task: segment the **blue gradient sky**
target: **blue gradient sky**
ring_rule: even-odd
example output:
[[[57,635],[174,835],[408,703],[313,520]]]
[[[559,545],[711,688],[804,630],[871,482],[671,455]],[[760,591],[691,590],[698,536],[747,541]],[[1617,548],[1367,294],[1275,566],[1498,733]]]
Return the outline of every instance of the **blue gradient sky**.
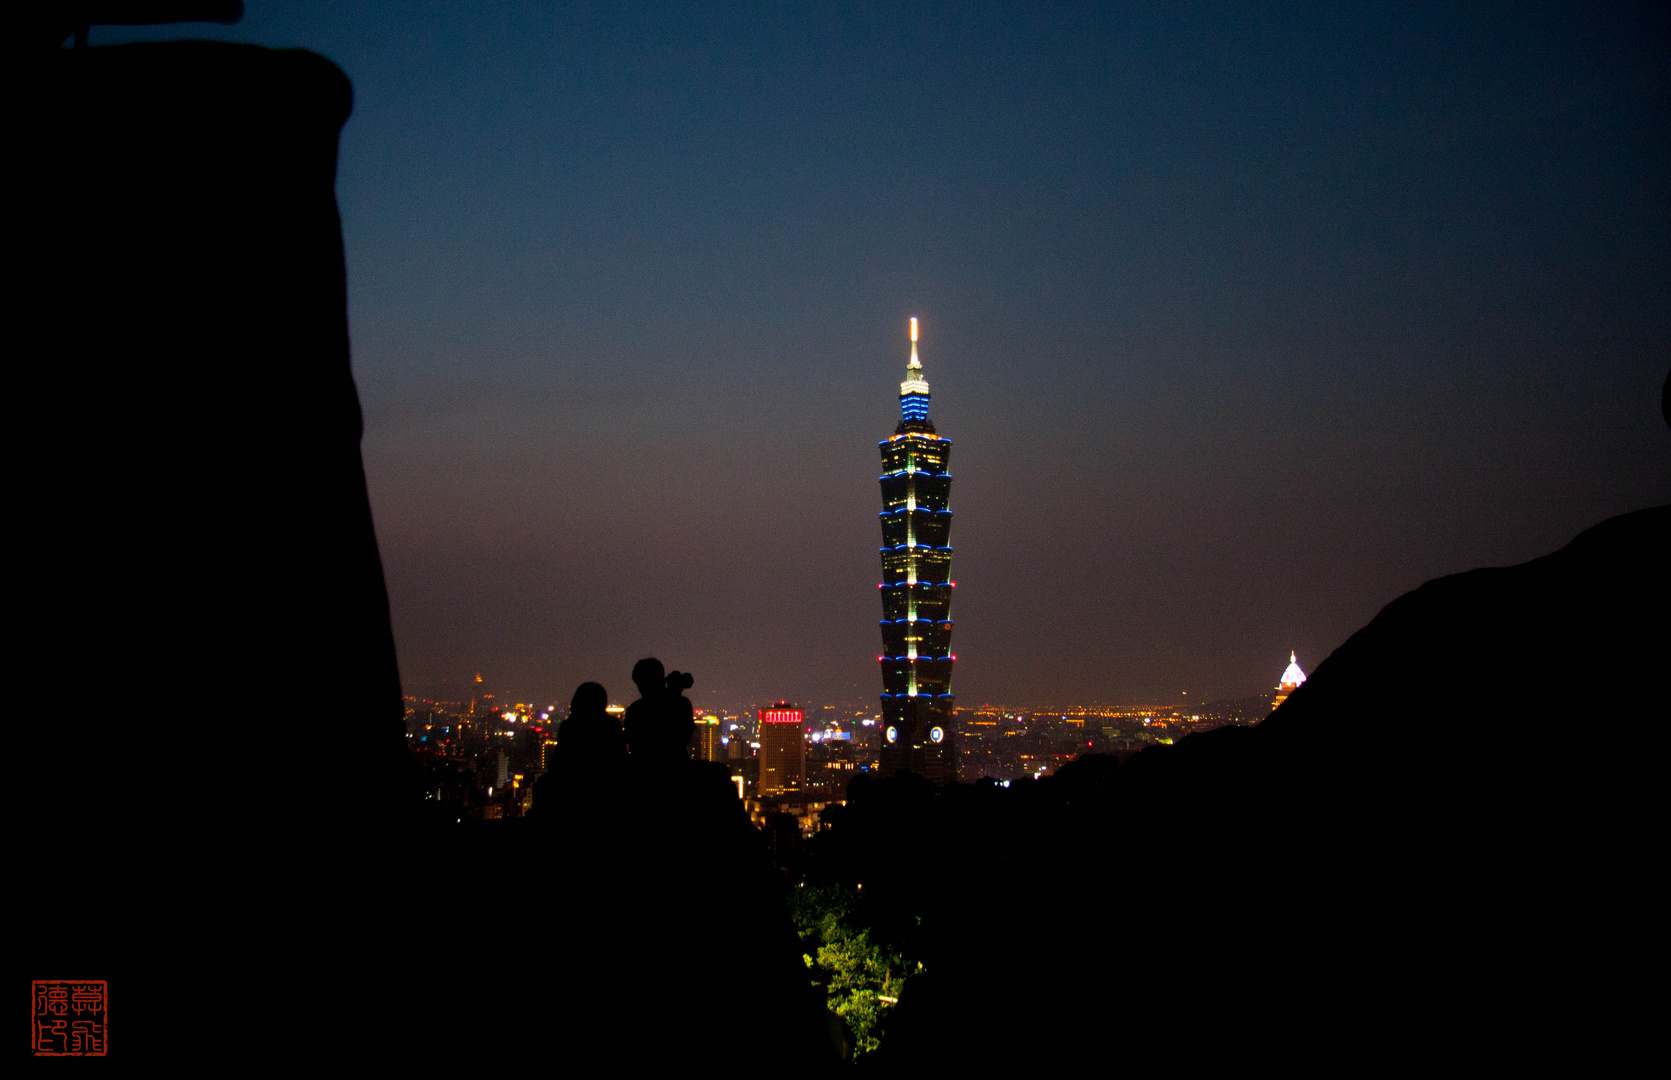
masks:
[[[93,42],[205,35],[317,50],[341,65],[356,87],[339,170],[356,375],[367,419],[364,447],[407,688],[438,693],[478,670],[518,698],[557,699],[594,677],[625,699],[631,662],[648,653],[697,673],[697,703],[871,698],[878,688],[878,440],[893,429],[910,315],[919,315],[936,424],[952,441],[959,703],[1175,700],[1253,694],[1271,686],[1294,648],[1308,670],[1393,597],[1436,575],[1538,556],[1608,515],[1671,499],[1671,438],[1657,412],[1671,359],[1671,37],[1663,10],[1647,5],[1010,6],[554,5],[291,5],[253,0],[239,27],[93,31]]]

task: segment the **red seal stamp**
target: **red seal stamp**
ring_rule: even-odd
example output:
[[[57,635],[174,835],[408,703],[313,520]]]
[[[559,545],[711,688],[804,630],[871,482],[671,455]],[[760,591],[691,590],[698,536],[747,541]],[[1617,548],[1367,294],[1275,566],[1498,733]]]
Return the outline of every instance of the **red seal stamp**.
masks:
[[[104,980],[37,980],[32,983],[32,1020],[31,1029],[32,1051],[37,1056],[104,1056],[107,1051],[108,987]]]

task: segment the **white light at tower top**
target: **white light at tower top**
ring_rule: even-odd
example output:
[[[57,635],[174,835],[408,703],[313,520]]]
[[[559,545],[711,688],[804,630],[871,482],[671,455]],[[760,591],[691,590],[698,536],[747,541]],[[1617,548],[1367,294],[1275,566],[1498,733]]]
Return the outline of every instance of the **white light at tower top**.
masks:
[[[918,394],[927,395],[930,389],[923,376],[922,367],[918,354],[919,323],[917,317],[911,317],[910,322],[911,353],[907,366],[906,379],[901,385],[901,395]],[[922,414],[915,418],[922,419],[926,417],[926,401],[917,403],[917,407],[922,410]]]

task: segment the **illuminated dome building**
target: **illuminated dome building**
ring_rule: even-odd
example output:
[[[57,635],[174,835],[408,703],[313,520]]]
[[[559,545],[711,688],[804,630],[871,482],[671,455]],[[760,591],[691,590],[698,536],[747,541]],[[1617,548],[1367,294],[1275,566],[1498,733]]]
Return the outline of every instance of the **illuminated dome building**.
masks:
[[[952,632],[949,529],[950,442],[937,434],[928,416],[930,395],[917,352],[918,320],[910,319],[911,354],[900,395],[902,418],[892,437],[880,443],[882,463],[882,610],[882,742],[879,765],[883,777],[907,768],[939,784],[956,782],[957,771],[950,685],[954,657],[949,651]]]
[[[1297,687],[1306,681],[1306,676],[1297,663],[1297,658],[1295,653],[1291,651],[1290,663],[1283,673],[1277,690],[1277,694],[1271,705],[1272,711],[1280,706]]]

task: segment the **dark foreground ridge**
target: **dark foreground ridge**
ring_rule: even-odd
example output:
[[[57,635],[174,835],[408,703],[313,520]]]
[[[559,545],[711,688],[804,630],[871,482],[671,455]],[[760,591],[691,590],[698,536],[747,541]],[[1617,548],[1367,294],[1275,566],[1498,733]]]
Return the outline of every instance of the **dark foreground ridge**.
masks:
[[[905,1068],[1124,1062],[1230,1064],[1255,1060],[1333,1068],[1466,1052],[1500,1062],[1534,1058],[1603,1064],[1626,1052],[1628,1041],[1598,1042],[1583,1034],[1643,1008],[1611,974],[1621,959],[1646,947],[1651,869],[1643,857],[1658,831],[1667,610],[1671,610],[1671,507],[1617,517],[1584,533],[1561,551],[1517,567],[1478,570],[1433,581],[1395,601],[1339,649],[1269,718],[1255,727],[1226,727],[1141,752],[1122,766],[1106,756],[1081,758],[1041,783],[934,790],[903,778],[860,788],[808,864],[809,880],[862,880],[881,924],[924,912],[916,948],[926,971],[908,984],[876,1063]],[[1577,730],[1605,720],[1630,733],[1613,746],[1573,752]],[[1399,731],[1447,731],[1444,748],[1402,751]]]
[[[26,919],[20,977],[109,979],[112,1055],[184,1065],[252,1059],[295,1065],[337,1059],[415,1067],[703,1067],[798,1073],[839,1067],[771,866],[727,784],[681,754],[689,703],[652,677],[624,733],[596,723],[597,694],[576,692],[577,720],[530,818],[493,830],[432,829],[417,814],[385,593],[360,461],[334,182],[336,138],[353,100],[342,72],[311,53],[189,43],[28,53],[20,71],[38,88],[19,131],[21,353],[14,452],[25,467],[14,621],[21,631]],[[1608,520],[1543,560],[1443,578],[1393,602],[1257,728],[1222,728],[1131,759],[1083,758],[1042,783],[934,787],[910,774],[859,785],[804,855],[805,886],[862,889],[865,922],[919,964],[868,1066],[883,1072],[1253,1063],[1358,1071],[1386,1060],[1546,1061],[1568,1052],[1600,1067],[1630,1042],[1596,1034],[1641,1013],[1611,969],[1647,950],[1648,876],[1657,866],[1671,508]],[[300,731],[268,690],[306,676],[337,719]],[[722,943],[690,933],[690,912],[720,903],[761,917]],[[506,958],[484,947],[486,924],[525,926],[530,948]],[[1412,723],[1451,734],[1443,750],[1404,750],[1397,733]],[[1600,718],[1630,735],[1574,752],[1571,732]],[[543,917],[516,908],[504,881],[536,881]]]

